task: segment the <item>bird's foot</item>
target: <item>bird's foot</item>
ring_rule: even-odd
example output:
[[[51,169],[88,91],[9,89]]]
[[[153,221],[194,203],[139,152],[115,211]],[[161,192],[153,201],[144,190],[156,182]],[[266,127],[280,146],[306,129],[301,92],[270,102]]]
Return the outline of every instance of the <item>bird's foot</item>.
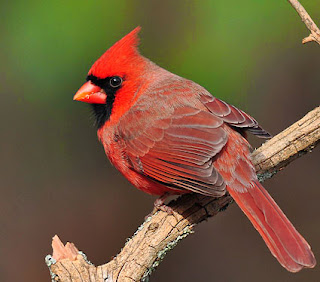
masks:
[[[155,200],[154,204],[154,208],[152,213],[154,214],[159,210],[160,210],[169,214],[173,214],[173,209],[165,204],[165,200],[171,195],[168,193],[166,193],[164,194]]]
[[[173,209],[170,207],[164,204],[160,204],[162,205],[154,205],[154,210],[153,208],[152,215],[154,215],[158,210],[159,212],[159,210],[167,213],[171,215],[173,214]]]
[[[162,211],[168,213],[166,214],[172,215],[173,213],[173,209],[165,204],[165,200],[171,195],[169,193],[165,193],[154,201],[154,207],[152,212],[144,218],[146,219],[151,216],[152,216],[158,212],[158,211]]]

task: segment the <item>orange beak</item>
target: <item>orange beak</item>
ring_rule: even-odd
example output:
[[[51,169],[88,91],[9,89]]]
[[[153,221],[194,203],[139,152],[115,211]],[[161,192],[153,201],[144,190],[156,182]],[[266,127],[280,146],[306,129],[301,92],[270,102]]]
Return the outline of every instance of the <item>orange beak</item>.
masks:
[[[93,104],[105,104],[107,96],[105,92],[99,87],[91,83],[91,81],[88,81],[77,91],[73,98],[73,100],[75,100]]]

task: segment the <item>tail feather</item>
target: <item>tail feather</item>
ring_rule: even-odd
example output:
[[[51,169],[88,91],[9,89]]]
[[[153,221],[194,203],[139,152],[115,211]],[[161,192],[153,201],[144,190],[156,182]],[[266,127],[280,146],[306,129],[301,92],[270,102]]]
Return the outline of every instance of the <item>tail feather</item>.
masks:
[[[228,191],[242,210],[247,216],[264,240],[271,252],[277,259],[281,265],[289,271],[294,272],[300,271],[303,267],[307,267],[311,268],[315,266],[316,261],[310,247],[306,241],[298,232],[291,223],[268,193],[258,181],[252,183],[254,187],[243,192],[233,190],[228,187]]]

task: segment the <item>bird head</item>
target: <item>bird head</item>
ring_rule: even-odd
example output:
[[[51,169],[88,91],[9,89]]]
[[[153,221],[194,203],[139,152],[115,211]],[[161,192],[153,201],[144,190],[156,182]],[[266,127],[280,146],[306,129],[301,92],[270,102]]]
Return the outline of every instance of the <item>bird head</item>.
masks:
[[[138,95],[137,94],[148,60],[139,54],[137,47],[139,42],[138,35],[141,27],[137,27],[107,50],[92,66],[86,78],[87,82],[78,90],[73,99],[92,104],[99,128],[111,119],[114,121],[121,117],[122,114],[127,111],[134,102]]]

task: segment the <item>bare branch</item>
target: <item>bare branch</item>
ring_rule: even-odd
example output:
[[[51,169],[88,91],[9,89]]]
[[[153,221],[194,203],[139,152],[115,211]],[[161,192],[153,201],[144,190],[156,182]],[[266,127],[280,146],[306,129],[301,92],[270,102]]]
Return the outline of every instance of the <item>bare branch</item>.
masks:
[[[67,244],[64,248],[57,236],[53,239],[54,256],[47,255],[46,262],[49,267],[53,281],[73,282],[84,281],[100,282],[105,281],[144,281],[159,264],[167,252],[171,250],[181,240],[193,232],[194,226],[204,220],[217,214],[228,206],[232,201],[231,197],[227,195],[217,199],[191,194],[193,195],[185,195],[170,203],[174,211],[172,215],[160,211],[146,219],[133,236],[125,245],[119,254],[111,261],[103,265],[95,267],[88,261],[83,253],[79,252],[78,257],[74,256],[75,248],[73,244]],[[311,151],[320,141],[320,107],[317,107],[300,120],[264,144],[251,155],[261,181],[272,176],[295,159]]]
[[[319,29],[310,16],[298,0],[288,0],[289,2],[297,12],[301,18],[304,23],[311,33],[310,35],[302,40],[303,45],[304,44],[308,42],[314,41],[320,44],[320,31]]]

